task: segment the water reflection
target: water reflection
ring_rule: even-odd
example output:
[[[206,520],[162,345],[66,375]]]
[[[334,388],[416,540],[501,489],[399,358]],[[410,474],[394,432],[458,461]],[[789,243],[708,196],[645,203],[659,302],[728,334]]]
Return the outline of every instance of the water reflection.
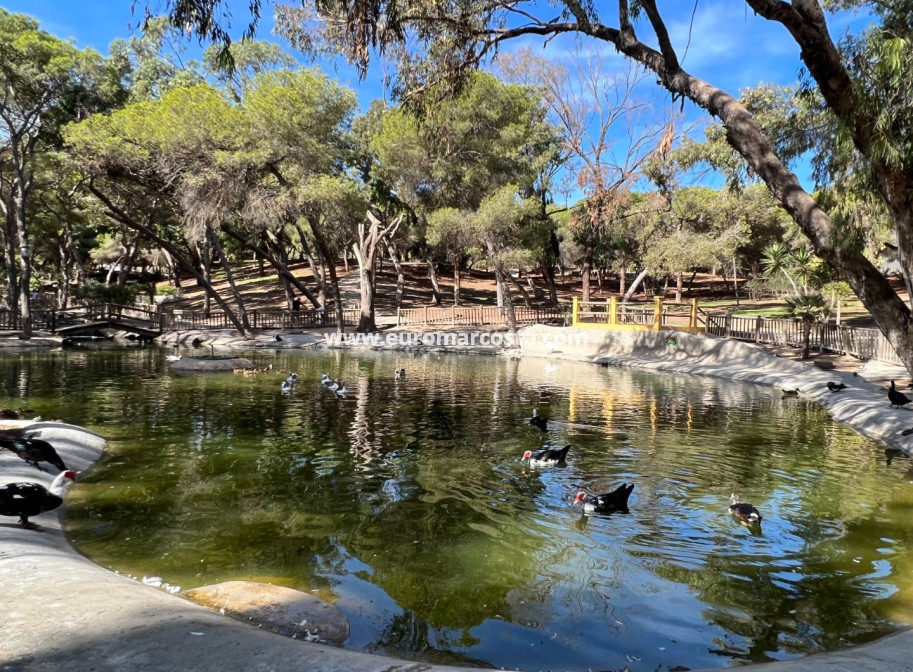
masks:
[[[162,352],[149,350],[73,352],[0,357],[1,406],[21,407],[86,426],[110,438],[110,453],[75,491],[66,511],[70,533],[80,549],[99,563],[138,576],[154,574],[185,588],[233,578],[265,580],[306,590],[336,601],[353,624],[347,647],[428,661],[528,669],[722,667],[733,661],[764,661],[837,648],[891,631],[909,613],[913,498],[905,459],[887,465],[882,447],[870,444],[800,399],[781,399],[779,391],[718,380],[565,363],[473,357],[257,351],[248,356],[273,370],[254,375],[172,375]],[[607,492],[622,482],[635,482],[629,513],[584,517],[570,505],[576,491]],[[761,509],[765,519],[758,535],[728,516],[729,493],[738,492]],[[562,468],[528,469],[520,459],[524,451],[573,446]],[[350,394],[340,399],[319,383],[322,373],[346,381]],[[546,433],[527,424],[533,408],[552,421]],[[291,395],[282,395],[278,385],[293,370],[300,378]]]

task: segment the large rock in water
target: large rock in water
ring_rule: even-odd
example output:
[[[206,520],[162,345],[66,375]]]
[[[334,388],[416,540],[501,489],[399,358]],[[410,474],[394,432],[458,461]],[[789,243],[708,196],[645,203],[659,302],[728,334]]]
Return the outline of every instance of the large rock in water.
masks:
[[[220,372],[233,371],[236,369],[253,369],[257,368],[253,362],[245,358],[237,357],[204,357],[194,358],[182,357],[181,359],[172,363],[172,370],[177,371],[191,371],[195,372],[216,371]]]
[[[192,601],[258,627],[283,635],[302,640],[324,642],[339,645],[349,637],[350,627],[347,619],[337,607],[315,596],[289,588],[248,581],[229,581],[184,591],[181,595]]]

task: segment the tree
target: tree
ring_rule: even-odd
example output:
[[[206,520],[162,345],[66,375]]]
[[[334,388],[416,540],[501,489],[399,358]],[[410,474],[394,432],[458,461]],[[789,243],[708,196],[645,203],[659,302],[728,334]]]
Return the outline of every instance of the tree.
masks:
[[[4,257],[9,285],[9,305],[20,313],[22,338],[29,339],[32,332],[30,302],[32,255],[27,207],[33,185],[35,156],[43,150],[59,142],[59,127],[68,120],[81,117],[97,108],[98,99],[92,99],[106,77],[105,64],[99,54],[91,50],[81,52],[71,45],[41,30],[32,18],[0,10],[0,115],[0,160],[7,165],[0,178],[0,208],[5,216],[4,241]]]
[[[844,233],[802,186],[749,110],[731,94],[685,71],[656,0],[619,1],[613,27],[602,18],[597,4],[560,0],[561,16],[541,15],[534,0],[513,0],[492,4],[471,0],[457,4],[424,0],[348,2],[344,0],[316,0],[316,8],[298,9],[277,7],[278,26],[302,48],[334,48],[346,54],[364,73],[373,53],[401,55],[396,92],[427,90],[426,79],[440,79],[455,87],[465,81],[469,68],[485,62],[505,41],[530,36],[550,37],[573,33],[613,44],[620,53],[648,67],[674,99],[688,99],[721,121],[729,141],[802,229],[817,254],[850,285],[894,347],[907,369],[913,373],[913,323],[911,312],[886,279],[857,247],[848,244]],[[747,6],[762,18],[782,25],[800,49],[800,57],[808,75],[807,86],[820,94],[823,104],[838,120],[842,143],[854,148],[895,225],[900,256],[905,265],[913,256],[913,172],[909,163],[913,160],[913,115],[909,114],[908,67],[913,58],[906,0],[831,0],[823,5],[816,0],[745,0]],[[824,8],[853,7],[868,9],[880,24],[855,40],[846,40],[843,52],[831,37]],[[206,37],[225,40],[225,33],[214,16],[217,0],[167,0],[172,16],[195,26]],[[308,31],[315,14],[314,9],[326,20],[318,26],[320,35]],[[645,42],[639,39],[637,29],[645,27],[653,36]],[[260,0],[252,0],[252,7],[259,9]],[[415,58],[416,53],[428,54],[424,59]],[[657,49],[647,44],[655,38]]]
[[[577,175],[576,186],[584,192],[583,208],[574,219],[583,248],[582,269],[582,302],[590,301],[590,284],[598,244],[618,213],[624,209],[630,197],[630,187],[641,178],[641,166],[649,158],[656,140],[667,125],[654,113],[652,103],[634,94],[646,75],[642,68],[629,64],[617,72],[609,72],[608,56],[599,47],[584,54],[578,44],[568,64],[557,65],[534,55],[529,48],[498,57],[498,65],[513,78],[541,88],[552,122],[563,131],[561,135],[563,153],[570,173]]]

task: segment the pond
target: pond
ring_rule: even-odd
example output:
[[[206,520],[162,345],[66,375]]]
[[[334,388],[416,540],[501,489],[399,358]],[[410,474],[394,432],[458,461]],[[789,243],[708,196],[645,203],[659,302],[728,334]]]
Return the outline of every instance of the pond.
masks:
[[[833,422],[821,409],[768,388],[722,380],[555,361],[430,354],[265,350],[244,354],[272,371],[253,375],[173,373],[159,348],[71,351],[0,356],[0,406],[22,407],[97,431],[109,439],[109,453],[72,492],[66,508],[68,534],[80,551],[101,565],[138,578],[155,575],[184,589],[231,579],[266,580],[333,600],[352,623],[346,648],[429,662],[527,670],[658,670],[714,667],[795,657],[875,639],[911,620],[913,497],[909,460],[887,461],[882,447]],[[605,492],[624,482],[636,484],[626,512],[586,516],[571,503],[577,491]],[[534,470],[520,459],[525,449],[571,445],[565,465]],[[726,512],[732,491],[758,506],[765,518],[759,531],[742,526]],[[338,399],[318,382],[323,372],[345,381],[350,394]],[[281,394],[282,371],[298,372],[299,382],[290,395]],[[527,424],[533,409],[554,421],[546,433]]]

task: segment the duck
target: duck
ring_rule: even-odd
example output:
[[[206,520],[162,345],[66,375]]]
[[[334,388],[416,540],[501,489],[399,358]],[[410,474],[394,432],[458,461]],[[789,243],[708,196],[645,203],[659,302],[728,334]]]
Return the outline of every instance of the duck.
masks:
[[[800,390],[797,388],[791,390],[785,389],[782,390],[782,398],[793,397],[798,397]]]
[[[298,378],[298,374],[293,372],[291,373],[290,373],[286,380],[289,384],[293,386],[297,384]]]
[[[179,355],[166,355],[166,360],[170,362],[176,362],[181,360],[182,359],[182,355],[178,354]]]
[[[890,380],[890,387],[888,390],[888,396],[890,403],[890,407],[895,407],[899,408],[907,404],[911,401],[905,394],[896,390],[895,380]]]
[[[276,334],[275,337],[275,341],[277,342],[281,342],[283,341],[282,337],[278,334]]]
[[[35,482],[15,482],[0,486],[0,515],[20,517],[18,523],[27,529],[36,530],[41,529],[37,524],[30,522],[29,518],[57,508],[62,504],[63,499],[79,472],[71,470],[65,470],[56,477],[49,488]]]
[[[583,504],[583,513],[609,513],[617,511],[628,511],[627,503],[630,495],[634,488],[634,483],[631,484],[623,484],[611,492],[599,495],[589,496],[583,491],[578,492],[572,505]]]
[[[538,415],[537,409],[534,409],[533,412],[532,417],[528,419],[529,424],[534,426],[543,431],[547,431],[548,420],[543,417]]]
[[[838,392],[848,387],[842,383],[837,383],[832,381],[828,381],[826,385],[827,389],[828,389],[833,393]]]
[[[4,408],[0,410],[0,419],[20,419],[20,413],[12,409]]]
[[[14,438],[0,437],[0,448],[6,448],[24,460],[40,470],[44,470],[39,466],[38,462],[47,462],[61,471],[66,471],[67,467],[53,446],[49,442],[33,437],[20,437]]]
[[[553,466],[564,462],[571,446],[567,445],[560,449],[545,449],[535,452],[528,450],[524,452],[521,460],[529,460],[530,467],[540,467]]]
[[[345,396],[348,391],[344,383],[345,382],[339,381],[334,381],[334,385],[330,386],[330,390],[334,392],[338,396]]]
[[[406,373],[405,367],[400,369],[398,369],[395,373],[395,379],[400,380],[401,380],[405,379]]]
[[[286,395],[291,393],[294,387],[294,385],[287,380],[281,381],[281,392]]]
[[[730,503],[729,510],[730,514],[737,518],[742,524],[749,525],[760,524],[762,520],[762,516],[756,507],[748,503],[740,502],[740,496],[736,493],[732,493],[730,497]]]
[[[321,377],[321,382],[324,386],[329,387],[336,383],[327,373],[323,373]]]

